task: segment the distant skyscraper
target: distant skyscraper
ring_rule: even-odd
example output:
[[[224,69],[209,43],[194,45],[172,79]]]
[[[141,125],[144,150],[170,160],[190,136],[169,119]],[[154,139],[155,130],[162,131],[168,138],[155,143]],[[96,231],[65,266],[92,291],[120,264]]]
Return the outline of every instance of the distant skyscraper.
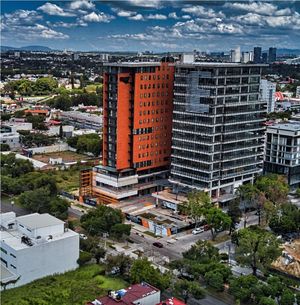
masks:
[[[273,47],[270,47],[269,49],[268,58],[268,62],[271,63],[275,62],[276,60],[276,55],[277,49]]]
[[[254,63],[261,63],[261,59],[262,51],[261,47],[254,47],[254,57],[253,59]]]
[[[243,52],[242,55],[242,60],[241,58],[242,63],[247,63],[251,61],[251,53],[249,52]]]
[[[262,55],[261,59],[262,63],[268,63],[268,54],[269,53],[266,52],[262,53]]]
[[[265,79],[261,79],[260,84],[260,89],[261,99],[267,103],[267,111],[268,113],[276,111],[275,110],[275,100],[276,84],[273,83]]]
[[[237,49],[231,50],[230,54],[230,58],[231,62],[235,62],[237,63],[241,61],[241,54],[240,47],[235,48]]]

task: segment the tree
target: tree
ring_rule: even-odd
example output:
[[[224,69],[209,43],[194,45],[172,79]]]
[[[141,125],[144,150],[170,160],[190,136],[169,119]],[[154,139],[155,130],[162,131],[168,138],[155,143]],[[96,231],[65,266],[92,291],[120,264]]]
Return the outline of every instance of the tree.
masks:
[[[81,266],[82,266],[89,262],[92,258],[92,254],[88,252],[82,251],[80,251],[78,260],[77,261],[78,265]]]
[[[28,160],[16,159],[14,152],[9,154],[5,155],[1,155],[1,175],[12,176],[10,177],[15,178],[27,173],[35,171],[34,170],[33,164],[29,161]]]
[[[199,263],[206,263],[206,264],[212,261],[219,261],[220,257],[219,256],[219,250],[215,247],[209,242],[204,240],[199,240],[188,250],[185,252],[183,252],[183,257],[186,259],[196,261]]]
[[[133,263],[133,260],[128,256],[123,253],[116,255],[108,255],[106,258],[106,265],[105,263],[106,271],[109,273],[113,272],[112,271],[117,269],[119,274],[126,279],[129,278],[129,274],[131,267]]]
[[[6,121],[10,120],[11,116],[11,114],[7,113],[1,113],[1,119],[2,121]]]
[[[260,176],[255,183],[257,189],[264,193],[267,200],[271,201],[274,205],[285,203],[287,200],[287,196],[289,192],[289,187],[287,183],[286,178],[283,176],[278,175],[274,174],[267,174],[269,175]]]
[[[205,297],[205,293],[204,289],[201,288],[200,284],[196,282],[192,282],[185,280],[177,280],[174,286],[174,290],[175,294],[184,300],[185,304],[187,304],[189,298],[192,297],[196,299],[201,299]]]
[[[1,143],[0,146],[1,144],[0,151],[10,151],[10,146],[9,145],[4,143],[5,144]]]
[[[96,263],[99,264],[101,258],[104,258],[106,254],[106,250],[104,248],[100,247],[95,247],[97,248],[93,248],[91,252],[96,260]]]
[[[162,274],[159,270],[154,268],[149,261],[145,258],[143,259],[138,259],[134,261],[130,270],[130,279],[132,283],[139,283],[143,281],[144,281],[160,289],[160,290],[164,290],[168,288],[170,284],[170,276],[168,275]]]
[[[280,305],[294,305],[295,300],[295,296],[294,295],[291,291],[292,290],[286,289],[284,289],[281,296],[280,301]]]
[[[42,213],[46,213],[49,212],[50,208],[50,201],[51,201],[50,197],[50,193],[48,189],[46,188],[40,188],[35,190],[29,191],[27,191],[21,194],[18,199],[19,203],[26,208],[32,212]]]
[[[267,231],[263,230],[258,227],[251,227],[249,228],[243,229],[238,232],[238,244],[236,248],[236,260],[243,265],[251,267],[253,272],[253,275],[257,276],[257,268],[262,269],[267,266],[275,259],[280,255],[279,243],[275,236]]]
[[[229,205],[227,213],[230,218],[231,218],[230,233],[231,234],[235,229],[236,223],[237,225],[240,221],[241,216],[242,218],[242,212],[240,208],[240,204],[239,200],[234,200],[230,202]]]
[[[261,305],[277,305],[276,301],[269,297],[262,297],[259,302],[258,304]]]
[[[223,291],[224,289],[224,283],[223,276],[220,272],[216,272],[215,270],[211,271],[210,271],[205,274],[205,280],[207,284],[218,291]]]
[[[44,116],[38,115],[34,115],[28,114],[26,117],[27,122],[33,123],[32,124],[33,129],[38,130],[49,130],[44,121],[46,121],[45,120]]]
[[[188,194],[188,200],[185,204],[185,209],[188,215],[192,218],[195,223],[196,227],[197,227],[203,217],[204,214],[206,209],[211,207],[211,201],[209,196],[207,192],[201,191],[193,191]]]
[[[206,221],[210,228],[212,236],[212,240],[216,240],[215,239],[218,233],[219,232],[230,228],[231,224],[231,218],[225,213],[220,209],[215,207],[214,207],[207,209],[205,212],[205,217]]]
[[[118,223],[120,224],[115,224],[111,229],[111,235],[117,239],[121,239],[125,236],[129,236],[130,234],[131,229],[131,225],[125,224]]]
[[[255,276],[251,275],[246,275],[248,276],[232,277],[232,278],[229,283],[229,293],[233,295],[237,300],[244,302],[251,300],[253,291],[253,287],[255,287],[258,282],[258,280]]]
[[[123,222],[124,218],[121,211],[104,205],[100,205],[95,209],[91,210],[86,214],[83,215],[80,220],[83,228],[93,235],[101,234],[105,232],[110,232],[112,227],[116,224],[119,224]]]
[[[295,205],[288,203],[287,204],[283,204],[280,208],[278,212],[280,213],[276,214],[273,214],[273,215],[270,220],[269,223],[270,228],[276,233],[283,234],[300,231],[300,210]]]
[[[68,210],[69,204],[67,200],[55,196],[55,197],[51,199],[50,204],[50,208],[48,212],[54,216],[56,217],[64,220],[67,219],[68,215]]]

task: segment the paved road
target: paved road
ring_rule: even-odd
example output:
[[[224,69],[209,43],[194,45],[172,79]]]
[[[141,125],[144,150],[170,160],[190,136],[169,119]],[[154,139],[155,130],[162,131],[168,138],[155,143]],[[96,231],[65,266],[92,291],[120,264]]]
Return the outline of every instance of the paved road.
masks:
[[[11,204],[11,200],[7,197],[3,198],[1,198],[1,202],[0,209],[1,213],[11,212],[11,211],[15,212],[17,216],[20,216],[25,215],[30,213],[29,211],[24,208],[19,206],[15,204],[13,205]]]

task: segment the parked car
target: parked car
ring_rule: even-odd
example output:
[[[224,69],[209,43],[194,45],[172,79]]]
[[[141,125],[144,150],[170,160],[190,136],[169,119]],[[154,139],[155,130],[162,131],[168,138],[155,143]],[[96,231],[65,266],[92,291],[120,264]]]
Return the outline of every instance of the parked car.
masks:
[[[154,241],[153,246],[160,248],[163,248],[163,244],[159,242],[155,242]]]
[[[196,235],[201,233],[205,231],[204,226],[196,228],[192,231],[193,236],[194,235]]]
[[[84,234],[79,234],[79,235],[81,239],[86,240],[88,237]]]

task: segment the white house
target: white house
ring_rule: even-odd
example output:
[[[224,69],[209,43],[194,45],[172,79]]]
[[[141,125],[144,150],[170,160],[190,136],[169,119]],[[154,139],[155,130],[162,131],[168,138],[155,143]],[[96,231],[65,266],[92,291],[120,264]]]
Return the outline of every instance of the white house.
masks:
[[[9,284],[6,288],[11,288],[23,285],[43,277],[57,273],[63,273],[77,268],[77,260],[79,257],[79,235],[66,227],[64,222],[46,213],[41,215],[37,213],[16,217],[15,212],[9,212],[0,214],[1,222],[0,258],[1,262],[1,282],[5,283],[17,280],[14,284]]]

